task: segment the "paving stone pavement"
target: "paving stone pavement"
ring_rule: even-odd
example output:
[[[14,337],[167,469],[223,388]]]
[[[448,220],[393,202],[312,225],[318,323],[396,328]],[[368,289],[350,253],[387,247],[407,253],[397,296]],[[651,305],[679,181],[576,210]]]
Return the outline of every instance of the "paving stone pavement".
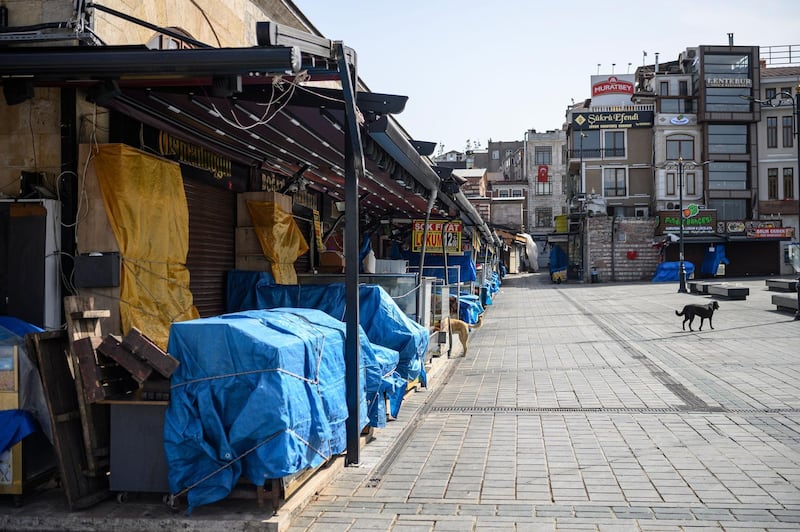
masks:
[[[710,296],[677,293],[677,283],[589,284],[551,284],[546,273],[507,275],[486,314],[483,327],[472,332],[468,357],[437,360],[443,374],[435,386],[409,394],[397,419],[376,433],[376,439],[362,449],[360,465],[346,468],[291,522],[291,532],[307,531],[634,530],[800,530],[800,322],[774,308],[763,278],[738,280],[751,289],[747,300],[721,300],[712,328],[684,332],[674,311],[685,304],[709,302]]]

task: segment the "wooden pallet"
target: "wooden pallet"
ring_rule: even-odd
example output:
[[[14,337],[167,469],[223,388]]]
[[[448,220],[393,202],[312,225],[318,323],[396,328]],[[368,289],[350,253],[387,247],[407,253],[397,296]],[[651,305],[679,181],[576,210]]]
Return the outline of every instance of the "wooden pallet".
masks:
[[[110,311],[94,309],[94,297],[67,296],[63,300],[67,326],[68,349],[74,384],[78,397],[78,406],[83,429],[83,440],[86,457],[86,474],[90,476],[106,476],[108,472],[110,440],[110,417],[108,405],[91,403],[86,400],[86,386],[80,372],[80,358],[78,352],[74,347],[75,342],[85,338],[102,336],[100,320],[110,316]]]
[[[81,414],[79,397],[69,365],[68,354],[69,341],[65,331],[58,330],[25,335],[29,354],[35,354],[42,382],[51,422],[54,443],[62,484],[70,510],[78,510],[87,508],[109,497],[108,477],[104,475],[88,474],[89,468],[84,442],[84,428]]]

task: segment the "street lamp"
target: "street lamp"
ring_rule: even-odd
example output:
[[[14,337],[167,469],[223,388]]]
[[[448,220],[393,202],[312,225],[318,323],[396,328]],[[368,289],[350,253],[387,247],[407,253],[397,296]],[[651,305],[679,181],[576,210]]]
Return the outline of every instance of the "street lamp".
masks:
[[[679,207],[679,284],[678,293],[687,293],[684,248],[684,218],[683,195],[683,181],[684,169],[693,169],[702,165],[693,161],[684,161],[680,154],[676,161],[669,161],[664,164],[663,168],[668,169],[678,169]]]
[[[579,206],[579,247],[580,255],[578,273],[579,280],[581,283],[584,279],[584,253],[583,244],[584,240],[583,235],[584,229],[584,212],[586,199],[585,188],[585,182],[583,156],[584,156],[583,147],[583,139],[589,135],[580,130],[580,183]]]
[[[770,107],[781,107],[786,102],[792,107],[793,123],[794,129],[793,134],[796,138],[797,160],[798,165],[795,174],[798,180],[798,223],[795,229],[795,240],[800,241],[800,83],[795,88],[794,98],[790,91],[783,90],[777,93],[774,98],[762,100],[753,97],[743,96],[743,98],[758,103],[763,106]],[[800,320],[800,270],[795,266],[795,270],[798,275],[797,284],[797,309],[793,320]]]

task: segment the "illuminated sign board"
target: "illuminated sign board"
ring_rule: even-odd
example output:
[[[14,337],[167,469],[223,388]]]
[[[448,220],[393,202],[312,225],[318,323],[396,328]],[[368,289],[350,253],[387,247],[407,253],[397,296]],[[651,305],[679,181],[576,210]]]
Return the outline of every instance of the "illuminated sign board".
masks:
[[[696,204],[689,204],[681,211],[677,210],[661,211],[657,214],[657,221],[656,234],[673,233],[677,235],[680,231],[681,215],[683,215],[683,230],[684,234],[712,233],[716,232],[717,220],[717,211],[700,209]]]

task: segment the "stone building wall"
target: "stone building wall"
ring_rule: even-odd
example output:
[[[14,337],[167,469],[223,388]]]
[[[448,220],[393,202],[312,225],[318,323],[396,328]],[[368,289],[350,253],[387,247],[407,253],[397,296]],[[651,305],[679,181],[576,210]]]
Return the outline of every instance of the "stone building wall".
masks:
[[[589,276],[594,266],[601,282],[618,281],[616,282],[647,281],[652,279],[659,262],[659,252],[653,245],[656,222],[654,218],[626,218],[605,216],[587,217],[588,226],[586,248],[588,265],[586,275]]]

